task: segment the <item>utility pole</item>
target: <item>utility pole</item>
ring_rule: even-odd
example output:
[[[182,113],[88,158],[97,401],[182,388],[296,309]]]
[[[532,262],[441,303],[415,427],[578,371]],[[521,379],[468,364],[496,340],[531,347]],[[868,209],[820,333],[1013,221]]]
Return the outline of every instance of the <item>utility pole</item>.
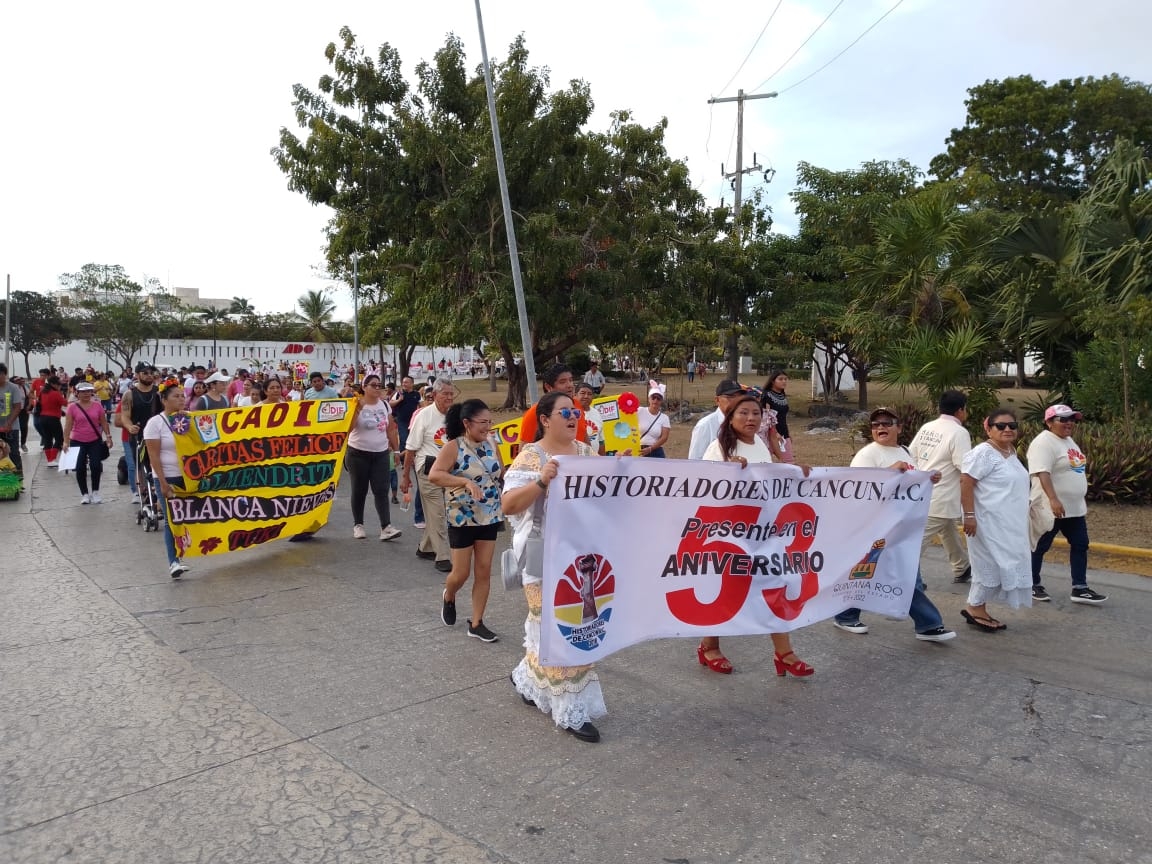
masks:
[[[773,98],[779,94],[775,91],[759,94],[747,94],[740,88],[736,97],[710,98],[708,104],[736,102],[738,114],[737,122],[736,169],[733,173],[725,173],[723,164],[721,168],[722,175],[725,179],[734,180],[733,186],[735,198],[734,203],[734,238],[738,246],[740,241],[740,221],[742,202],[742,179],[744,174],[762,170],[754,155],[753,165],[745,168],[743,164],[743,128],[744,102],[747,100]],[[726,339],[725,352],[729,368],[729,377],[735,381],[738,376],[738,344],[734,320]]]
[[[352,286],[354,311],[353,327],[354,333],[354,342],[353,383],[357,384],[360,380],[360,348],[358,319],[359,313],[358,294],[359,296],[358,252],[353,252],[352,258],[353,268],[353,282]]]

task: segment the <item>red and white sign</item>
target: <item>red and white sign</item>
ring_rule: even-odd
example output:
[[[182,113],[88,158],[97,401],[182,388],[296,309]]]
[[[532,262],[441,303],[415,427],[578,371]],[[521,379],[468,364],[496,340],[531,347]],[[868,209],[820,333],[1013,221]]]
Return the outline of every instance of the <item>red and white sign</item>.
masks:
[[[920,547],[932,489],[928,473],[872,469],[814,468],[806,479],[798,466],[777,464],[748,465],[705,461],[559,457],[559,475],[549,488],[546,505],[540,661],[546,665],[578,665],[592,662],[634,643],[659,638],[787,632],[830,617],[851,606],[893,617],[906,617],[917,578]]]

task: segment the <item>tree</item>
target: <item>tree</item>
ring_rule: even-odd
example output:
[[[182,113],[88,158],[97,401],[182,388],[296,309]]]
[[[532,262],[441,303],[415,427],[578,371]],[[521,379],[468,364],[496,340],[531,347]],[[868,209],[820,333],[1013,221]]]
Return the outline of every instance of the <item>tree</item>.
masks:
[[[1147,154],[1152,154],[1152,87],[1117,75],[1060,80],[1051,85],[1027,75],[1001,80],[991,80],[968,90],[966,124],[949,135],[946,151],[930,162],[930,172],[940,179],[961,179],[969,190],[971,199],[1002,210],[1039,210],[1047,204],[1072,203],[1088,189],[1115,142],[1122,137],[1136,143]]]
[[[305,337],[308,341],[333,343],[336,341],[333,326],[333,315],[337,305],[322,291],[309,290],[297,299],[297,319],[305,326]]]
[[[826,398],[835,390],[833,372],[842,362],[851,368],[858,383],[859,408],[868,407],[868,372],[886,341],[884,323],[848,315],[864,287],[849,264],[849,255],[863,256],[876,241],[877,221],[891,209],[894,203],[915,191],[920,171],[904,159],[894,162],[864,162],[858,170],[832,171],[801,162],[798,169],[798,187],[791,195],[801,218],[799,242],[794,251],[792,274],[780,284],[784,299],[778,316],[789,341],[798,344],[805,341],[821,349],[826,360],[822,373]]]
[[[61,274],[59,282],[78,302],[75,325],[79,333],[83,334],[91,350],[103,353],[118,363],[123,371],[130,369],[135,355],[150,341],[159,337],[160,312],[166,294],[157,279],[149,279],[144,286],[131,279],[121,265],[101,265],[89,263],[75,273]]]
[[[517,357],[521,345],[482,76],[468,73],[461,40],[451,35],[430,61],[417,64],[414,91],[403,78],[398,53],[386,44],[369,57],[346,27],[325,52],[333,73],[322,77],[317,91],[295,86],[297,123],[309,133],[304,141],[285,128],[273,156],[294,190],[335,211],[327,230],[329,272],[346,279],[352,254],[359,253],[361,286],[404,315],[405,327],[393,337],[404,352],[406,339],[445,344],[491,343],[499,347],[509,376],[506,407],[523,406],[526,383]],[[666,295],[675,242],[700,203],[683,163],[669,158],[663,145],[665,121],[649,128],[633,122],[627,111],[615,111],[605,133],[584,129],[593,109],[589,87],[579,80],[551,93],[547,70],[531,67],[522,37],[492,66],[511,199],[514,207],[534,357],[539,363],[583,341],[624,342],[638,334],[638,310],[659,307]]]
[[[247,298],[241,297],[233,297],[227,312],[230,314],[245,317],[250,317],[256,315],[256,310]]]
[[[30,353],[49,353],[55,348],[68,343],[72,338],[66,322],[52,298],[35,292],[15,291],[11,296],[10,349],[24,357],[25,377],[32,378],[29,360]],[[6,321],[5,308],[0,305],[0,332],[4,331]]]

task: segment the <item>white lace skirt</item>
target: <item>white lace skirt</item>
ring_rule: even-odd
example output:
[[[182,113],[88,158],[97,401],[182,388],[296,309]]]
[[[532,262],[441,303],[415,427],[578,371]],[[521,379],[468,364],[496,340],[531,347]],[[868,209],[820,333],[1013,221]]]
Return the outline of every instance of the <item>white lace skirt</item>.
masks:
[[[539,663],[539,655],[542,593],[540,582],[524,584],[524,590],[529,609],[525,625],[525,656],[512,673],[512,679],[518,692],[535,703],[540,710],[551,715],[556,725],[562,728],[578,728],[594,719],[604,716],[607,712],[597,674],[592,665],[574,666],[544,666]]]

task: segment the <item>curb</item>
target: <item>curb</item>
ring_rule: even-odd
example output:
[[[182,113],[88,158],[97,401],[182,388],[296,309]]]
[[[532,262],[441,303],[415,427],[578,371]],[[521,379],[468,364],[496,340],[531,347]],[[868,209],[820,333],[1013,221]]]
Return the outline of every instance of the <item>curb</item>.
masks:
[[[1152,560],[1152,549],[1124,546],[1112,544],[1090,542],[1089,550],[1107,554],[1148,560]],[[1067,541],[1062,537],[1057,537],[1053,543],[1053,548],[1067,548]]]

